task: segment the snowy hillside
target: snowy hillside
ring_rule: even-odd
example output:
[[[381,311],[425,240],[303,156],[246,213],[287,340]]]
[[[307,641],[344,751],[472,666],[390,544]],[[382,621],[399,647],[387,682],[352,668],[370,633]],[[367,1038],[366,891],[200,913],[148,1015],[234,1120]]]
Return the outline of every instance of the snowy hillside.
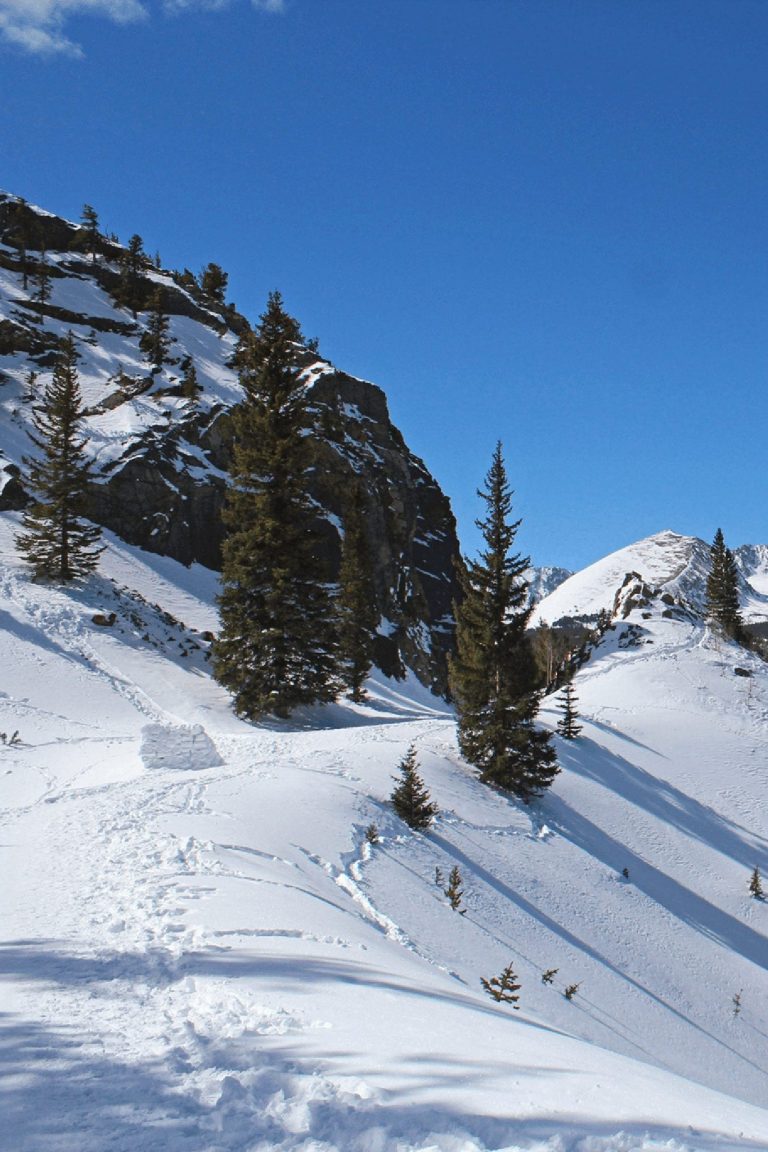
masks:
[[[6,883],[2,894],[3,1148],[17,1152],[300,1152],[480,1152],[534,1148],[540,1152],[633,1152],[768,1148],[768,905],[750,899],[746,885],[755,864],[768,874],[766,771],[768,669],[746,653],[714,639],[700,623],[638,614],[609,634],[575,681],[586,728],[578,742],[558,745],[564,769],[547,798],[526,808],[478,784],[457,753],[451,716],[416,683],[373,682],[366,706],[337,705],[298,716],[295,723],[252,727],[233,718],[224,692],[207,676],[206,634],[215,624],[213,575],[111,541],[100,575],[66,592],[33,585],[13,554],[14,513],[0,515],[0,642],[4,672],[0,708],[0,812]],[[441,814],[429,835],[409,833],[387,805],[396,766],[411,741]],[[479,985],[512,961],[522,986],[519,1012],[489,1000]],[[457,864],[463,874],[465,915],[452,911],[434,877]],[[374,821],[381,843],[368,845],[363,832]]]
[[[710,568],[710,546],[698,538],[664,531],[619,550],[569,577],[539,603],[534,616],[534,622],[545,621],[551,624],[564,617],[596,617],[601,610],[612,611],[615,597],[628,573],[635,572],[648,584],[700,610],[704,608],[707,578]],[[735,552],[740,571],[740,594],[744,618],[748,621],[768,620],[768,550],[763,546],[747,546]]]

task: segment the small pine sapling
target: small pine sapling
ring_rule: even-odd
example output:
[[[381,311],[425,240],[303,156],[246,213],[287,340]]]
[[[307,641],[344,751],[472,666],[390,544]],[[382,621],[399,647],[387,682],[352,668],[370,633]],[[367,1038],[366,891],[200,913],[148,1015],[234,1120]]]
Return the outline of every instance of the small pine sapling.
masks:
[[[749,891],[753,898],[761,901],[764,897],[764,893],[759,868],[755,865],[749,884]]]
[[[624,879],[629,880],[630,876],[629,871],[627,867],[623,867],[621,874]]]
[[[738,1017],[740,1014],[742,1006],[742,994],[743,990],[740,990],[732,996],[732,1012],[734,1017]]]
[[[370,823],[365,830],[365,839],[369,844],[374,845],[380,843],[380,836],[376,823]]]
[[[562,714],[557,725],[557,732],[563,739],[574,740],[582,730],[582,726],[577,723],[578,715],[577,706],[578,702],[571,680],[565,683],[562,696],[557,699],[562,709]]]
[[[461,874],[457,865],[454,865],[449,875],[448,884],[444,891],[444,895],[448,898],[451,908],[463,915],[467,911],[461,905],[463,895],[462,880]]]
[[[549,969],[543,972],[541,979],[543,984],[552,984],[556,975],[559,971],[558,967],[557,968]]]
[[[521,986],[517,981],[511,962],[499,976],[490,979],[480,978],[481,984],[486,992],[496,1001],[500,1003],[511,1003],[514,1009],[518,1010],[518,1003],[519,997],[517,993]]]
[[[0,743],[7,746],[14,746],[21,743],[20,735],[18,730],[15,730],[10,737],[4,732],[0,732]]]
[[[442,889],[444,885],[444,876],[442,871],[439,866],[435,866],[434,881],[437,887]]]
[[[400,777],[393,777],[398,783],[391,795],[391,800],[398,816],[406,822],[413,830],[425,831],[430,827],[438,810],[437,805],[431,802],[428,791],[417,771],[416,748],[411,744],[399,765]]]
[[[577,992],[580,986],[580,983],[575,983],[569,985],[565,987],[564,992],[565,998],[569,1001],[573,999]]]

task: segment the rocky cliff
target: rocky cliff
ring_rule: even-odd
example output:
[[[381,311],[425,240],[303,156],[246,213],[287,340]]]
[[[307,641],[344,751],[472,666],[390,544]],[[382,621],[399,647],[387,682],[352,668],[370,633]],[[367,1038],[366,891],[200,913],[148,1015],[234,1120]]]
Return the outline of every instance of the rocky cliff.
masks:
[[[97,479],[92,487],[92,518],[129,542],[183,562],[218,567],[222,537],[220,510],[225,491],[230,445],[229,410],[242,396],[231,358],[247,321],[220,298],[204,291],[197,276],[164,270],[141,253],[127,306],[115,303],[125,282],[127,250],[112,237],[90,237],[85,229],[0,192],[0,508],[19,509],[26,500],[23,457],[32,449],[27,435],[31,410],[51,371],[60,338],[71,331],[78,350],[80,380],[87,411],[84,432]],[[313,491],[331,565],[338,564],[345,507],[353,482],[362,486],[381,624],[376,661],[389,673],[409,667],[436,692],[445,691],[445,657],[453,636],[454,560],[459,550],[449,501],[391,421],[382,389],[346,374],[307,347],[300,359],[313,417]],[[159,288],[169,325],[167,359],[156,370],[139,344],[151,321],[151,299]],[[194,366],[198,390],[188,388],[190,366]]]

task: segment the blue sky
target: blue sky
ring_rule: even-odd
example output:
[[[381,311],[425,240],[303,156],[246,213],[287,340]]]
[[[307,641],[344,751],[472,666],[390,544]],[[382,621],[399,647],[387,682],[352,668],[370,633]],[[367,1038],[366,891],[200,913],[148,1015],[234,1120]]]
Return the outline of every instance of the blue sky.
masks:
[[[579,567],[639,537],[666,528],[710,538],[721,525],[730,544],[768,541],[765,460],[768,353],[768,5],[761,0],[272,0],[166,4],[136,0],[0,0],[0,187],[75,219],[85,201],[97,207],[103,227],[125,239],[137,231],[167,265],[197,269],[212,259],[230,271],[230,297],[254,320],[274,287],[336,365],[384,387],[396,422],[452,499],[465,551],[477,546],[475,493],[501,437],[522,528],[517,542],[537,562]]]

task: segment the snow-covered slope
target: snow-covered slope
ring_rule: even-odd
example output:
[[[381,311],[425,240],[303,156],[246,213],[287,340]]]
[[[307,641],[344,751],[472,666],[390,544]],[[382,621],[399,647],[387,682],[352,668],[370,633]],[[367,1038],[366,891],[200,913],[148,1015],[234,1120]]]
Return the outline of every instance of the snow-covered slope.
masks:
[[[614,1152],[768,1148],[768,906],[748,898],[751,868],[768,869],[765,772],[768,672],[756,659],[713,638],[699,623],[637,615],[611,633],[575,679],[586,729],[574,744],[558,743],[564,770],[545,799],[526,808],[481,786],[457,754],[452,717],[416,683],[372,682],[370,703],[305,712],[289,724],[250,727],[232,717],[225,694],[207,675],[206,633],[215,623],[210,572],[153,557],[111,539],[101,575],[70,591],[33,585],[13,555],[14,515],[0,516],[0,647],[4,672],[0,708],[0,817],[5,883],[2,888],[3,1146],[18,1152],[267,1152],[480,1152],[529,1148],[544,1152]],[[397,764],[412,741],[441,816],[428,836],[415,835],[395,818],[387,802]],[[519,1012],[486,998],[479,983],[512,962],[522,984]],[[452,911],[434,877],[457,864],[463,876],[465,915]],[[371,846],[363,833],[373,821],[382,839]]]
[[[564,617],[595,617],[602,609],[611,612],[616,594],[628,573],[635,572],[649,585],[685,602],[700,611],[704,609],[707,577],[710,569],[710,546],[698,538],[663,531],[617,551],[569,577],[539,603],[534,616],[534,622],[546,621],[551,624]],[[768,620],[768,549],[763,546],[748,546],[735,552],[740,559],[740,591],[743,614],[747,621]]]

